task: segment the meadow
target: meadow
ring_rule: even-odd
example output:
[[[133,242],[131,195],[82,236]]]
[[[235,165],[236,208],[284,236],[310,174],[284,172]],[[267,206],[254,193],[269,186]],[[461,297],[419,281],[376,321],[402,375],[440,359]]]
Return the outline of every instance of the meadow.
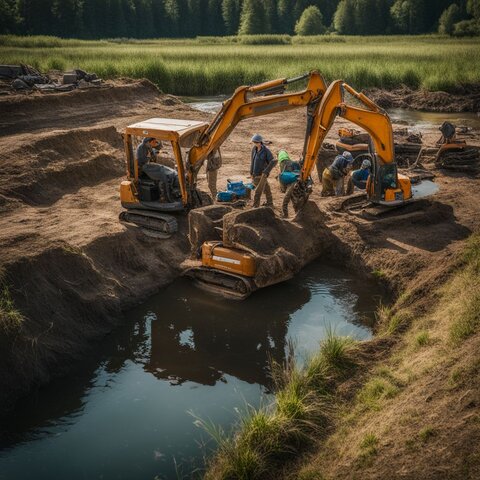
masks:
[[[480,38],[456,39],[440,36],[378,36],[374,37],[342,36],[291,37],[287,35],[235,37],[202,37],[178,40],[167,39],[149,40],[115,39],[94,41],[63,39],[52,37],[28,37],[0,36],[0,64],[30,64],[43,72],[80,68],[106,79],[120,77],[147,78],[159,86],[164,92],[189,96],[227,94],[240,85],[258,83],[269,79],[294,76],[317,68],[327,80],[343,79],[358,89],[375,87],[389,89],[404,85],[414,89],[423,88],[429,90],[452,90],[458,85],[480,83]]]

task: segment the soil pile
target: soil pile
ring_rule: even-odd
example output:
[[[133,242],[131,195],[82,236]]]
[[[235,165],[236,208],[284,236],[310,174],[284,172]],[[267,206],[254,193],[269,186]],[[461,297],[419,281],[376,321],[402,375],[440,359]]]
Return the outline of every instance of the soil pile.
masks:
[[[392,108],[399,108],[421,110],[436,112],[478,112],[480,109],[480,85],[467,85],[469,86],[459,87],[450,93],[440,91],[432,92],[425,90],[412,90],[407,87],[404,87],[388,91],[380,89],[371,89],[366,92],[367,96],[383,108],[387,109]]]

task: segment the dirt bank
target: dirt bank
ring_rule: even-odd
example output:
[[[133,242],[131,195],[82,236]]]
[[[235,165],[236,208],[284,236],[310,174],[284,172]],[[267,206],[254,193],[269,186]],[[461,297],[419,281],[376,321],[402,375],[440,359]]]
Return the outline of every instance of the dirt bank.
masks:
[[[407,87],[399,88],[391,90],[375,89],[371,89],[366,92],[368,96],[374,100],[377,104],[386,109],[399,108],[437,112],[471,112],[478,113],[480,110],[480,85],[475,84],[471,85],[459,86],[450,92],[438,91],[433,92],[426,90],[412,90]]]
[[[0,261],[4,274],[4,283],[24,320],[19,330],[1,334],[0,403],[2,410],[31,389],[67,372],[75,360],[86,354],[90,345],[122,320],[122,311],[164,286],[180,273],[181,264],[190,254],[186,217],[181,217],[179,233],[167,241],[153,240],[118,223],[119,206],[118,187],[123,177],[124,164],[120,131],[129,123],[154,116],[163,117],[209,119],[210,115],[193,110],[169,96],[161,95],[149,82],[141,81],[100,90],[18,99],[0,99],[0,109],[10,113],[2,116],[0,140],[0,164],[3,174],[0,179]],[[470,233],[480,229],[478,180],[464,175],[438,171],[431,162],[424,165],[435,174],[440,187],[439,194],[422,204],[422,210],[400,218],[391,218],[373,222],[346,212],[340,199],[321,199],[318,182],[311,197],[310,215],[303,227],[301,218],[289,229],[298,231],[295,246],[308,245],[305,262],[320,252],[366,276],[374,274],[396,293],[410,291],[409,300],[417,311],[427,310],[432,299],[426,294],[444,280],[453,267],[456,255]],[[251,134],[259,132],[272,142],[273,152],[285,147],[295,159],[301,154],[306,114],[300,110],[287,114],[275,114],[268,118],[251,119],[239,125],[225,143],[222,151],[224,164],[220,172],[219,187],[224,187],[228,178],[248,178]],[[424,144],[431,146],[438,137],[437,126],[422,129]],[[271,179],[276,212],[280,212],[282,196],[275,180]],[[321,228],[328,233],[329,243],[315,241],[319,236],[315,230]],[[206,189],[205,174],[200,174],[200,187]],[[473,143],[479,144],[479,132],[474,132]],[[333,127],[329,140],[334,141],[337,131]],[[265,256],[275,251],[266,249]]]

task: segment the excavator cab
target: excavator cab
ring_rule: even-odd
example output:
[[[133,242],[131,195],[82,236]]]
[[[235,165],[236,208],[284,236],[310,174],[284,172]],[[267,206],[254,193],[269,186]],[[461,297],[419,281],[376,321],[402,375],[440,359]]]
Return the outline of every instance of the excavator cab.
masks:
[[[174,216],[167,214],[173,212],[181,212],[187,208],[189,200],[182,149],[191,148],[208,124],[201,121],[160,118],[153,118],[129,126],[125,129],[124,142],[127,170],[127,179],[121,182],[120,191],[121,205],[125,210],[120,215],[120,220],[125,223],[132,224],[142,227],[145,232],[155,232],[156,236],[169,236],[177,230],[177,222]],[[170,144],[173,154],[170,166],[154,162],[147,163],[150,168],[140,169],[135,152],[135,144],[145,138],[153,138],[165,144]]]

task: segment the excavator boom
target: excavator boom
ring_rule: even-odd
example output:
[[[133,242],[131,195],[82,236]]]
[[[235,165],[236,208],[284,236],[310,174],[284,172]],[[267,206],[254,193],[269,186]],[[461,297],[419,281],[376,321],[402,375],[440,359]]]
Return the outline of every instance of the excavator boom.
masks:
[[[338,79],[328,87],[310,119],[307,128],[303,153],[303,165],[298,182],[292,185],[286,194],[283,205],[284,216],[288,214],[288,204],[291,200],[296,211],[303,207],[311,191],[309,179],[322,145],[337,116],[343,117],[367,131],[371,137],[373,150],[372,160],[373,168],[371,179],[367,186],[367,197],[372,202],[384,205],[397,206],[412,198],[412,194],[410,182],[407,177],[398,175],[394,155],[394,145],[392,125],[388,114],[367,97],[342,81]],[[348,105],[345,101],[345,92],[347,92],[359,101],[365,108]]]
[[[209,153],[219,148],[235,127],[242,120],[253,117],[257,117],[300,107],[306,107],[313,108],[321,99],[327,88],[324,80],[316,70],[307,74],[290,79],[278,79],[254,86],[247,86],[239,87],[231,97],[223,103],[222,108],[202,133],[198,141],[188,152],[187,165],[187,181],[191,189],[195,188],[197,174]],[[298,92],[284,93],[289,85],[308,78],[308,83],[305,89]]]

